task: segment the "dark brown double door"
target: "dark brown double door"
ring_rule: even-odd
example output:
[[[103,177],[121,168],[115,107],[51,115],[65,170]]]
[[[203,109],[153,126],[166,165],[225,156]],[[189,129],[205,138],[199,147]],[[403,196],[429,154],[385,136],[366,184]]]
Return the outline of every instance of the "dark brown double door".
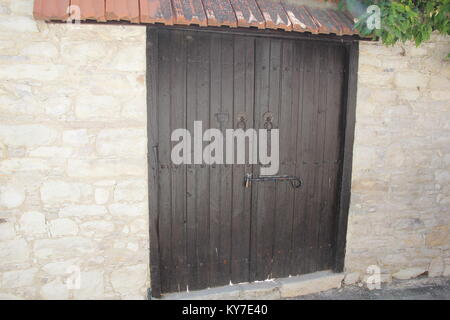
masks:
[[[335,257],[336,223],[342,155],[342,135],[345,47],[338,43],[226,34],[159,29],[149,32],[149,127],[149,138],[153,144],[149,146],[150,180],[151,248],[151,267],[157,276],[152,279],[153,290],[164,293],[191,290],[303,274],[332,268]],[[180,128],[187,128],[193,136],[193,121],[202,121],[204,131],[210,128],[226,129],[242,127],[243,114],[246,128],[264,129],[266,112],[272,114],[272,126],[280,131],[280,165],[278,174],[297,176],[303,180],[303,187],[295,189],[286,181],[253,182],[248,189],[243,186],[245,173],[261,174],[259,165],[208,165],[204,164],[174,165],[171,160],[171,151],[176,142],[171,142],[171,131]]]

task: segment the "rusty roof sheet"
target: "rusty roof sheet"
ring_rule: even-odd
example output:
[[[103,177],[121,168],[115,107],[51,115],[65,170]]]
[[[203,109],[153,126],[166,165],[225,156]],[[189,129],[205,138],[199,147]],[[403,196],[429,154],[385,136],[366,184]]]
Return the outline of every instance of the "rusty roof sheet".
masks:
[[[96,20],[102,22],[106,22],[105,9],[105,0],[71,0],[70,5],[80,7],[80,12],[81,20]]]
[[[341,34],[339,26],[334,21],[328,14],[327,9],[308,8],[308,10],[313,18],[313,19],[318,27],[319,33],[330,33]]]
[[[307,32],[318,33],[318,27],[310,14],[307,9],[304,5],[297,6],[283,0],[282,4],[292,24],[293,31],[302,32]]]
[[[190,25],[222,27],[237,27],[265,29],[280,29],[285,31],[306,32],[317,34],[355,35],[359,34],[353,27],[353,17],[348,13],[337,9],[337,0],[332,0],[325,2],[321,0],[34,0],[34,17],[39,20],[54,21],[67,21],[70,12],[76,12],[73,8],[69,11],[69,6],[78,6],[80,10],[80,20],[97,22],[120,21],[131,23],[175,25]]]
[[[191,25],[208,26],[206,15],[204,10],[203,5],[201,0],[171,0],[175,15],[175,24],[184,25]],[[165,1],[171,1],[167,0]]]
[[[107,21],[126,21],[134,23],[140,23],[140,19],[139,0],[105,0],[105,5],[106,17]],[[81,12],[83,12],[83,8],[80,6]]]
[[[255,0],[230,0],[233,9],[236,16],[237,22],[238,27],[255,27],[260,29],[264,29],[266,25],[265,21],[259,8]]]
[[[174,21],[174,13],[172,9],[171,1],[161,0],[140,0],[140,18],[142,23],[160,23],[168,25],[173,25]]]
[[[65,20],[69,17],[68,13],[68,9],[70,5],[70,0],[35,0],[34,5],[34,18],[41,20]]]
[[[232,7],[229,0],[202,0],[208,23],[208,26],[220,26],[237,27],[237,23],[236,16]]]
[[[287,31],[292,31],[292,24],[280,2],[271,0],[256,0],[259,7],[266,22],[266,28],[271,29],[281,29]]]

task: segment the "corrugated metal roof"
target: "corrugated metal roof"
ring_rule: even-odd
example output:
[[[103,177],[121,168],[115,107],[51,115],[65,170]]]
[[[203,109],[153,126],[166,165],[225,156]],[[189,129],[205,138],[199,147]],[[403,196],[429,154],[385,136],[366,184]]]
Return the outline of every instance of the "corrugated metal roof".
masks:
[[[106,17],[107,21],[126,21],[134,23],[140,23],[140,19],[139,0],[126,0],[128,1],[120,0],[105,0],[105,7]],[[80,7],[82,13],[83,11],[83,7]]]
[[[105,0],[71,0],[70,4],[75,6],[79,6],[80,8],[81,20],[96,20],[102,22],[106,22],[105,9]]]
[[[174,14],[172,5],[171,1],[163,0],[155,0],[153,1],[140,1],[140,13],[141,23],[149,23],[153,24],[158,23],[169,25],[174,25]]]
[[[34,7],[34,17],[39,20],[54,21],[65,21],[68,17],[68,6],[73,5],[80,7],[81,21],[105,22],[110,21],[123,21],[129,23],[176,25],[190,25],[224,27],[255,27],[261,29],[280,29],[285,31],[306,32],[317,34],[357,35],[357,31],[353,29],[353,17],[348,13],[337,9],[336,0],[332,0],[325,3],[323,0],[35,0]]]
[[[237,22],[238,27],[255,27],[260,29],[264,29],[266,25],[265,19],[263,17],[258,5],[255,0],[230,0],[232,6],[236,16]]]
[[[67,20],[68,16],[67,10],[70,5],[70,0],[35,0],[34,7],[34,15],[35,19],[42,20]]]

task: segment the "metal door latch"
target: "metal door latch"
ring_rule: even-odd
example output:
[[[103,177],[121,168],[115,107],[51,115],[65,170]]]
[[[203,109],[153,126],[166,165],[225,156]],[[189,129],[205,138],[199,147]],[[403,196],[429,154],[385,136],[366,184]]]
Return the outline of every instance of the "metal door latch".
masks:
[[[253,173],[246,173],[244,179],[244,185],[245,189],[250,187],[252,182],[276,181],[289,181],[292,187],[296,189],[301,187],[303,185],[303,181],[299,178],[294,176],[285,175],[271,176],[259,176],[253,177]]]

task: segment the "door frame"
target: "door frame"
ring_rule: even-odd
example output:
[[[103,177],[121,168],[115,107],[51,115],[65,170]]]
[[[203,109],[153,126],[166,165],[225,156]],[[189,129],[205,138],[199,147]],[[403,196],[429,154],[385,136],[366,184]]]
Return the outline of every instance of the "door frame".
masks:
[[[359,46],[360,37],[350,36],[316,35],[296,33],[289,33],[280,31],[256,30],[240,28],[228,29],[211,27],[171,26],[161,26],[153,25],[147,27],[146,47],[147,69],[146,75],[147,91],[147,125],[148,147],[147,153],[148,163],[148,184],[149,224],[150,276],[151,286],[148,296],[157,298],[161,297],[161,287],[158,234],[158,207],[159,196],[158,183],[159,179],[158,172],[158,141],[157,104],[158,62],[158,30],[163,29],[221,33],[232,33],[236,35],[247,35],[265,37],[288,38],[302,40],[334,42],[340,42],[344,45],[346,52],[345,70],[342,103],[343,108],[341,133],[343,136],[341,146],[341,155],[343,160],[339,171],[338,204],[336,222],[336,232],[334,237],[336,242],[333,271],[338,273],[344,270],[347,228],[351,191],[351,182],[355,124]]]

